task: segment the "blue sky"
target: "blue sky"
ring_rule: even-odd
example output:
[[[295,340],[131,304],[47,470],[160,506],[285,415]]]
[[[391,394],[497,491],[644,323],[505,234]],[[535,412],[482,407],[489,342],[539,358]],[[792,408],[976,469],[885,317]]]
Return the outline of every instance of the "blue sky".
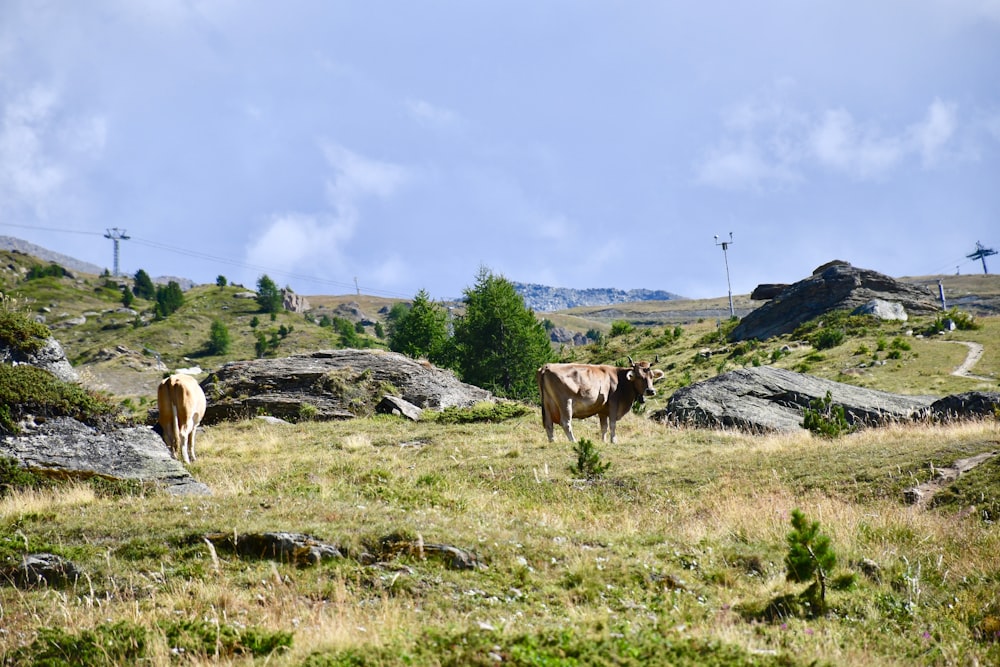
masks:
[[[734,293],[746,293],[762,282],[795,282],[833,258],[895,276],[981,272],[981,265],[965,259],[978,241],[1000,250],[1000,0],[768,1],[751,2],[444,1],[410,2],[169,0],[4,1],[0,2],[0,232],[110,268],[113,250],[105,231],[116,228],[132,237],[121,244],[121,269],[212,282],[220,274],[251,287],[262,273],[302,294],[365,293],[406,298],[425,288],[434,299],[461,296],[483,266],[512,280],[559,286],[663,289],[695,298],[726,294],[724,255],[713,237],[734,238],[727,255]]]

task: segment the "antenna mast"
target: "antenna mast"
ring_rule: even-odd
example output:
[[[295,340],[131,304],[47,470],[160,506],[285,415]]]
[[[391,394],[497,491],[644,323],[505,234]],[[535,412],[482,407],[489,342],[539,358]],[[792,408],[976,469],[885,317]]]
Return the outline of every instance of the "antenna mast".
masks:
[[[130,237],[126,234],[126,230],[120,230],[116,227],[108,230],[104,237],[113,240],[113,260],[113,277],[119,277],[119,242],[122,240],[128,240]]]
[[[714,235],[715,241],[717,246],[721,246],[723,250],[726,269],[728,293],[729,297],[729,304],[731,317],[735,319],[735,311],[733,302],[727,255],[728,246],[734,243],[732,239],[733,235],[731,231],[728,237],[730,237],[729,241],[724,241],[720,242],[718,235]]]
[[[996,250],[984,247],[978,240],[976,243],[976,250],[974,253],[967,255],[967,258],[972,259],[977,259],[981,260],[984,272],[984,274],[988,274],[987,266],[985,261],[985,257],[997,254]]]

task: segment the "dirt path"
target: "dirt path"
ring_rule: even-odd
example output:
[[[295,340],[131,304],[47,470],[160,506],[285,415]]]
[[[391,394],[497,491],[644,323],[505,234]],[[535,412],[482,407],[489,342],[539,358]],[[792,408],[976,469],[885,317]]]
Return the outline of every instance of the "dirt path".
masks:
[[[930,500],[936,493],[956,480],[960,475],[965,473],[997,455],[999,453],[994,450],[956,461],[952,467],[934,468],[934,478],[908,490],[906,494],[915,506],[923,508],[927,506]]]
[[[982,357],[984,350],[983,345],[974,342],[966,341],[948,341],[964,345],[969,348],[969,352],[966,358],[961,365],[956,368],[951,374],[956,376],[967,377],[967,378],[993,382],[995,378],[976,375],[971,373],[972,369]]]

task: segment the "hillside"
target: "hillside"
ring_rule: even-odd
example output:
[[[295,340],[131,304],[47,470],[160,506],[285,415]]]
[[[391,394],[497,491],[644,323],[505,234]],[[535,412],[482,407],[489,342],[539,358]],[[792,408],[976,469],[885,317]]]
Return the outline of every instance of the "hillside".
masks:
[[[768,363],[858,385],[904,393],[941,394],[977,389],[996,389],[1000,370],[1000,319],[994,315],[1000,298],[1000,276],[970,275],[910,278],[905,280],[935,286],[941,279],[948,303],[978,316],[981,328],[925,338],[906,336],[927,327],[933,318],[867,326],[855,332],[842,344],[828,350],[814,350],[802,336],[786,335],[761,344],[730,345],[721,341],[717,330],[730,322],[728,298],[651,300],[572,308],[537,314],[556,326],[582,333],[592,329],[605,333],[602,343],[577,347],[558,346],[561,359],[596,363],[617,362],[629,355],[640,359],[658,355],[668,372],[660,402],[675,388],[741,365]],[[121,304],[121,291],[129,278],[115,280],[83,272],[59,278],[24,279],[31,266],[45,263],[18,251],[0,251],[0,289],[50,328],[88,385],[140,403],[150,401],[155,385],[167,369],[198,367],[206,373],[229,361],[257,357],[259,340],[264,338],[266,355],[277,356],[344,346],[342,333],[318,322],[336,320],[350,323],[357,336],[352,345],[384,347],[387,343],[377,335],[396,300],[357,294],[307,296],[311,310],[305,314],[279,313],[273,321],[258,312],[258,306],[242,287],[196,286],[185,292],[185,302],[178,312],[159,322],[152,316],[153,303],[139,299],[128,310]],[[232,337],[229,353],[214,356],[206,351],[212,321],[222,321]],[[975,380],[950,374],[965,361],[969,342],[985,346],[975,374],[991,380]],[[733,296],[736,315],[743,316],[761,304],[742,294]],[[613,322],[629,322],[636,330],[623,336],[608,337]],[[897,338],[909,346],[910,350],[891,349]]]

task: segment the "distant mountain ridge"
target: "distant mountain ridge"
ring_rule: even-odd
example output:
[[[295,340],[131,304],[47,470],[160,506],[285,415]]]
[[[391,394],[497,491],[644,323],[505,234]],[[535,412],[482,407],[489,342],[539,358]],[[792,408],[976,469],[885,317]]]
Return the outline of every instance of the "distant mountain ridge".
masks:
[[[0,236],[0,249],[16,251],[35,257],[46,262],[53,262],[71,271],[100,275],[105,269],[99,266],[56,252],[15,237],[5,236]]]
[[[0,250],[7,250],[20,252],[34,257],[44,262],[56,263],[66,269],[74,272],[101,275],[108,269],[45,248],[16,237],[0,236]],[[190,279],[172,276],[157,276],[150,279],[156,284],[166,284],[172,281],[177,282],[184,292],[197,284]],[[128,274],[130,278],[133,274]]]
[[[659,301],[679,300],[687,298],[667,291],[642,289],[623,290],[615,288],[596,288],[580,289],[557,287],[517,282],[512,281],[515,291],[524,298],[526,306],[537,312],[548,312],[582,306],[594,306],[652,300]]]

